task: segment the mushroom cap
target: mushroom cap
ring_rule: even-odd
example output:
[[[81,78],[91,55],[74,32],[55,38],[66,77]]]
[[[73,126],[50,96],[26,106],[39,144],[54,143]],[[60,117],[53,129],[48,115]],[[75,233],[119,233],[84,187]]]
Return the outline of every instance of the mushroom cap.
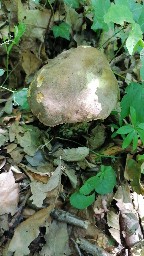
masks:
[[[107,118],[115,107],[118,101],[119,90],[117,81],[104,54],[100,51],[93,47],[85,46],[80,46],[66,51],[65,51],[52,60],[46,65],[41,68],[36,75],[29,88],[28,99],[33,114],[44,124],[48,126],[53,126],[65,123],[74,123]]]

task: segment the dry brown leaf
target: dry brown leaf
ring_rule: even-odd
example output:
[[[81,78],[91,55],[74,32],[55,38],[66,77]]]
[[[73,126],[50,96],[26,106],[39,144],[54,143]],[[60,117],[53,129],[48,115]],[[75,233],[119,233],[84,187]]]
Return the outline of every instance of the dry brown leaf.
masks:
[[[114,239],[120,244],[121,244],[120,233],[119,218],[119,214],[117,214],[112,210],[108,212],[107,215],[107,222],[109,227],[110,227],[109,231]]]
[[[44,41],[44,34],[48,24],[50,17],[51,11],[47,9],[38,9],[30,10],[25,7],[21,0],[18,0],[18,21],[26,24],[26,29],[25,36],[28,37],[32,38],[36,38],[42,42]]]
[[[53,174],[48,181],[47,184],[44,184],[40,182],[34,181],[30,183],[32,194],[33,194],[30,199],[32,199],[34,204],[38,207],[42,207],[43,201],[47,196],[47,193],[50,191],[54,190],[56,188],[60,189],[59,188],[61,181],[61,164],[60,164],[53,173]]]
[[[46,241],[46,243],[41,252],[40,253],[41,256],[46,256],[44,255],[52,256],[56,256],[71,255],[70,249],[69,246],[69,240],[67,228],[67,224],[62,222],[58,222],[54,220],[48,228],[47,233],[45,237]]]
[[[1,154],[0,159],[0,169],[2,169],[6,163],[6,159],[4,155],[3,157]]]
[[[30,50],[28,50],[22,53],[22,66],[27,76],[31,75],[33,73],[39,69],[41,64],[41,60],[34,55]]]
[[[130,191],[129,187],[126,183],[125,185],[119,186],[114,198],[117,202],[117,205],[120,211],[120,225],[123,237],[125,239],[126,245],[130,247],[132,246],[141,240],[143,236],[139,222],[139,217],[132,203]]]
[[[19,198],[19,187],[17,183],[15,183],[15,180],[12,171],[10,171],[6,173],[1,173],[0,176],[0,215],[7,213],[11,213],[12,215],[16,212],[17,208],[17,206]]]
[[[30,252],[28,247],[33,240],[39,235],[39,228],[46,225],[46,221],[47,222],[49,223],[51,220],[50,214],[52,210],[52,206],[48,206],[50,207],[41,210],[36,213],[29,218],[25,221],[20,224],[15,230],[14,236],[10,242],[8,249],[8,253],[11,252],[15,252],[15,255],[19,256],[19,255],[23,256],[24,255],[29,255]]]
[[[135,208],[139,215],[141,223],[141,225],[144,231],[144,196],[140,195],[138,195],[135,191],[133,194],[133,201]]]

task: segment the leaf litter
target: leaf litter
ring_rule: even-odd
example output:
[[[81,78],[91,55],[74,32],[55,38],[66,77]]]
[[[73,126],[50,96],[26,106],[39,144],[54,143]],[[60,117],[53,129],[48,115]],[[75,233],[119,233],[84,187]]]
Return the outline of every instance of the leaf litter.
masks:
[[[58,128],[47,129],[36,121],[27,108],[25,98],[26,90],[24,89],[19,95],[18,91],[15,95],[19,105],[20,109],[13,105],[13,98],[4,94],[3,89],[0,101],[0,145],[1,149],[0,168],[0,255],[45,255],[49,256],[72,255],[128,255],[128,250],[134,256],[144,255],[144,240],[143,236],[144,222],[143,174],[141,164],[129,155],[130,149],[128,149],[125,165],[123,163],[123,155],[124,151],[119,140],[112,140],[109,135],[109,123],[100,121],[89,124],[82,131],[79,125],[68,127],[64,125]],[[87,25],[83,12],[79,12],[67,5],[52,14],[54,18],[50,19],[51,11],[44,6],[37,5],[32,1],[23,3],[21,0],[12,2],[6,0],[5,7],[11,14],[11,28],[19,22],[23,22],[27,25],[25,34],[19,45],[19,50],[15,47],[10,58],[14,64],[21,59],[21,63],[14,69],[9,81],[9,86],[18,90],[22,84],[30,84],[36,71],[48,60],[44,48],[44,34],[47,30],[47,26],[50,20],[49,27],[54,29],[53,25],[64,18],[66,22],[60,31],[54,33],[62,33],[65,25],[67,30],[66,36],[69,40],[69,26],[72,27],[74,41],[79,45],[86,43],[96,45],[96,39],[92,32],[85,30]],[[113,192],[106,195],[97,195],[94,199],[94,204],[88,208],[80,211],[70,205],[69,196],[79,189],[84,182],[99,172],[101,164],[112,166],[116,174],[118,182]],[[139,117],[143,122],[143,111],[136,102],[143,102],[143,91],[138,84],[136,89],[133,82],[128,88],[121,104],[125,106],[122,113],[124,119],[128,113],[132,96],[134,99],[133,104]],[[53,44],[53,36],[49,35],[49,42],[46,51],[54,57],[64,49],[70,47],[70,43],[63,41],[55,50],[49,43]],[[131,71],[127,72],[129,62],[128,57],[123,64],[127,73],[125,81],[132,78]],[[1,29],[2,36],[9,34],[9,28],[7,24]],[[113,57],[114,53],[110,50],[112,43],[112,38],[107,47],[107,55]],[[1,47],[2,64],[3,68],[5,50]],[[108,35],[104,31],[101,40],[105,42]],[[77,9],[79,5],[78,1],[72,1]],[[95,22],[94,26],[100,26],[95,16]],[[138,73],[138,68],[135,64],[134,74]],[[116,49],[118,36],[115,36],[115,47]],[[86,12],[87,19],[91,19],[89,12]],[[125,40],[126,32],[120,35]],[[115,62],[114,70],[119,68]],[[100,8],[100,15],[104,10]],[[108,26],[104,22],[103,27]],[[25,81],[23,77],[23,71],[25,75]],[[1,9],[2,14],[6,13]],[[125,178],[123,183],[123,173]],[[115,180],[110,181],[115,184]],[[120,163],[122,162],[122,169]]]

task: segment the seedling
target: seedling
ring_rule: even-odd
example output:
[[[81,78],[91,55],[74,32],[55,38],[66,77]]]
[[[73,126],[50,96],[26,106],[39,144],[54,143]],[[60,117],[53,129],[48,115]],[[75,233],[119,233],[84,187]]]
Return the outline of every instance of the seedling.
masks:
[[[4,82],[0,87],[1,88],[10,92],[13,94],[12,97],[13,100],[15,105],[19,105],[22,109],[29,109],[29,108],[27,100],[27,88],[23,88],[23,89],[18,91],[14,91],[10,89],[3,86],[3,85],[6,81],[9,75],[8,65],[9,63],[9,56],[12,49],[14,45],[18,45],[18,44],[26,29],[26,27],[24,23],[21,23],[17,26],[15,26],[14,31],[14,35],[13,39],[12,36],[9,36],[9,38],[4,38],[4,42],[0,45],[2,45],[5,47],[7,55],[6,62],[6,68],[7,74],[6,78]],[[0,69],[0,76],[2,76],[3,75],[5,71],[2,69]]]
[[[123,141],[122,147],[123,149],[128,147],[132,142],[133,145],[133,151],[136,150],[136,149],[138,145],[138,139],[142,139],[141,140],[144,145],[144,123],[139,123],[137,119],[137,117],[136,110],[131,105],[130,110],[130,116],[131,124],[128,124],[121,127],[117,130],[116,134],[126,135],[126,136]]]
[[[24,23],[21,23],[17,26],[15,26],[14,31],[14,35],[13,39],[10,35],[9,38],[4,38],[4,42],[1,44],[5,47],[7,55],[6,62],[7,77],[8,79],[9,70],[8,72],[9,56],[11,51],[13,47],[13,46],[18,44],[26,29],[26,27]]]
[[[100,172],[97,175],[90,178],[86,181],[82,187],[78,191],[71,195],[70,200],[71,205],[78,209],[82,209],[86,208],[92,204],[95,200],[96,192],[99,194],[103,195],[112,192],[114,187],[116,184],[116,177],[115,172],[111,166],[106,166],[102,165],[101,168]]]

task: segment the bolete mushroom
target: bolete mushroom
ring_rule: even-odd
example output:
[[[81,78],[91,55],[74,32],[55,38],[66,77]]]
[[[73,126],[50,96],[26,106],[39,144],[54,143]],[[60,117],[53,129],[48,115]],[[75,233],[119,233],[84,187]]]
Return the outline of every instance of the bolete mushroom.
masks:
[[[100,51],[93,47],[85,46],[81,46],[65,51],[50,61],[51,62],[41,68],[36,75],[30,86],[28,97],[29,104],[34,115],[44,124],[48,126],[53,126],[65,123],[74,123],[107,118],[115,107],[118,100],[119,91],[117,81],[104,54]]]

